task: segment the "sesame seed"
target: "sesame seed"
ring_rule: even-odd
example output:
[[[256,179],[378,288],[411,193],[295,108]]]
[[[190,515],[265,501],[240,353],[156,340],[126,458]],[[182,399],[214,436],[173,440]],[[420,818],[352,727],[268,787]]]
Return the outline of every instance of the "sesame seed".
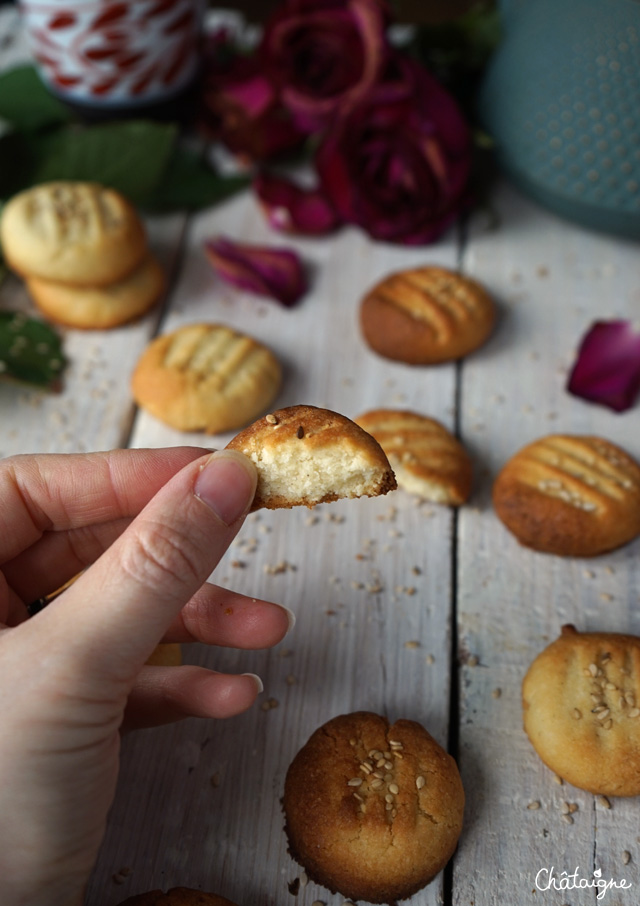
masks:
[[[372,789],[377,790],[383,787],[384,783],[382,779],[377,779],[373,781],[372,781],[370,785]]]
[[[388,788],[390,793],[396,796],[399,792],[399,787],[394,783],[390,783]]]
[[[351,778],[348,782],[347,785],[351,787],[359,787],[363,782],[362,778],[353,777],[355,778]]]
[[[607,719],[602,725],[603,728],[607,730],[611,729],[613,725],[613,723],[612,719]]]
[[[527,810],[536,810],[540,809],[541,805],[540,801],[536,800],[528,803],[527,808]]]
[[[628,864],[631,860],[631,855],[629,851],[623,851],[622,856],[622,860],[624,865]]]
[[[607,719],[608,718],[610,713],[610,709],[608,708],[604,708],[604,710],[599,710],[599,713],[597,714],[597,718],[599,721],[603,721]]]
[[[596,797],[596,802],[603,808],[609,810],[612,808],[611,802],[605,795],[600,795]]]
[[[574,820],[572,816],[569,814],[563,814],[562,816],[562,820],[566,823],[571,825],[574,824]]]
[[[640,708],[635,707],[626,712],[628,713],[628,717],[633,718],[637,718],[640,714]]]
[[[593,663],[589,665],[588,670],[591,676],[595,677],[598,673],[598,668],[596,664]]]
[[[271,414],[267,414],[265,417],[266,422],[272,425],[277,425],[278,423],[278,419],[275,415]]]
[[[403,748],[403,743],[397,740],[389,740],[389,744],[390,748]]]
[[[575,720],[581,719],[582,715],[580,710],[578,708],[574,708],[573,711],[573,716]]]
[[[354,792],[353,795],[355,799],[362,803],[364,802],[364,799],[358,793]]]
[[[426,782],[425,777],[421,775],[417,775],[415,783],[416,783],[416,788],[419,790],[423,788],[425,786]]]
[[[391,811],[393,807],[392,803],[390,802],[386,802],[385,805],[385,810],[387,811]]]
[[[624,696],[625,700],[629,705],[634,706],[635,704],[635,696],[633,692],[626,692]]]
[[[394,799],[393,795],[389,794],[391,793],[386,793],[384,799],[385,797],[385,802],[389,803],[393,803]]]

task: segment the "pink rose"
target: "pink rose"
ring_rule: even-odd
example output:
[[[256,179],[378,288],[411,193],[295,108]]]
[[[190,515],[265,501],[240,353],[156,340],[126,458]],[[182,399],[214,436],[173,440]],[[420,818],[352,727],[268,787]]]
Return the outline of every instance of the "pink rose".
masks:
[[[358,225],[375,239],[411,245],[433,242],[452,223],[467,201],[466,192],[472,152],[470,132],[453,98],[420,64],[397,54],[390,60],[384,77],[348,115],[334,120],[325,134],[316,156],[316,165],[321,185],[338,214],[345,222]]]
[[[266,25],[261,48],[266,72],[279,90],[282,102],[292,113],[299,127],[312,132],[323,126],[336,111],[342,113],[369,91],[381,72],[388,52],[386,32],[389,16],[384,0],[285,0]]]

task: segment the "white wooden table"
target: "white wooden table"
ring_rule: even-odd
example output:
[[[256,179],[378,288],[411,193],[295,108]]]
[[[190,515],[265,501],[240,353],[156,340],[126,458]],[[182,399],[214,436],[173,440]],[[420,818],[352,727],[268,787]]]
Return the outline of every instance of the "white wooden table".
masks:
[[[620,415],[569,396],[563,388],[578,340],[595,318],[639,317],[640,269],[637,245],[575,227],[550,215],[503,184],[493,197],[502,222],[493,231],[477,216],[464,239],[453,229],[435,245],[411,250],[373,242],[357,230],[345,229],[330,238],[288,241],[313,269],[312,291],[291,311],[218,283],[203,253],[203,240],[218,233],[256,243],[283,244],[267,227],[250,192],[190,218],[178,215],[148,220],[150,242],[172,277],[165,304],[134,325],[108,332],[65,331],[64,343],[70,362],[63,393],[57,397],[0,383],[0,455],[191,444],[223,446],[231,436],[182,435],[134,408],[128,379],[139,355],[154,335],[198,320],[228,323],[265,341],[284,362],[286,375],[277,406],[306,403],[332,408],[351,417],[379,406],[411,408],[441,420],[459,435],[475,460],[474,496],[459,512],[423,503],[400,491],[376,500],[344,501],[315,509],[253,514],[216,573],[217,582],[287,604],[299,617],[293,633],[272,651],[251,652],[184,646],[184,660],[222,670],[259,673],[265,682],[262,704],[229,722],[186,721],[176,726],[131,735],[124,740],[120,783],[103,848],[87,894],[86,906],[113,906],[134,893],[181,884],[219,892],[242,906],[342,906],[344,898],[309,883],[287,853],[280,802],[286,770],[294,754],[317,726],[338,713],[363,709],[419,720],[458,759],[467,796],[466,821],[458,850],[448,869],[410,901],[413,906],[476,906],[596,904],[596,890],[536,890],[537,872],[552,868],[592,880],[594,871],[634,886],[602,897],[609,906],[632,906],[640,900],[640,801],[613,799],[609,809],[593,796],[562,783],[537,759],[521,727],[520,682],[530,662],[567,621],[581,629],[640,632],[640,542],[590,561],[556,558],[522,549],[497,519],[491,507],[491,481],[505,460],[528,441],[551,432],[601,434],[640,458],[639,408]],[[457,365],[421,369],[383,361],[365,347],[356,321],[360,296],[372,283],[391,270],[430,263],[459,268],[486,284],[499,304],[501,320],[486,347]],[[33,310],[22,283],[11,277],[0,287],[0,307]],[[8,39],[1,58],[4,67],[21,59],[25,49]],[[0,15],[0,41],[15,30],[15,10]],[[302,878],[296,899],[288,886]]]

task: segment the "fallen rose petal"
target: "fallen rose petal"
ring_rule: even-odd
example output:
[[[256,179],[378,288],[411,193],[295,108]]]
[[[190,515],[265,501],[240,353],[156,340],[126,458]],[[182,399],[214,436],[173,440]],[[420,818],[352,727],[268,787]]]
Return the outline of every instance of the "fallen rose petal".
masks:
[[[630,321],[595,322],[582,339],[577,358],[569,378],[567,389],[571,394],[608,407],[617,412],[621,412],[631,408],[640,389],[640,331],[635,330]]]
[[[324,192],[319,189],[304,189],[287,179],[273,174],[259,173],[254,182],[254,188],[269,223],[272,227],[283,232],[311,235],[322,235],[334,230],[342,221]]]
[[[234,242],[223,237],[205,241],[205,251],[218,276],[227,282],[237,287],[278,301],[288,307],[293,306],[307,290],[307,281],[300,259],[296,252],[288,249],[265,247]]]

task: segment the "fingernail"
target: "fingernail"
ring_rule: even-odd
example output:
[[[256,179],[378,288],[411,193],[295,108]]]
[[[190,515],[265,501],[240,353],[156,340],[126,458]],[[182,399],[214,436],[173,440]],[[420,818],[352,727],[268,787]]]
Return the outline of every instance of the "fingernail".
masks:
[[[288,628],[287,632],[291,631],[295,625],[296,621],[296,617],[293,611],[285,606],[280,604],[279,607],[286,613],[288,621]]]
[[[264,691],[264,687],[261,679],[258,675],[250,673],[245,673],[241,675],[243,676],[251,677],[255,682],[257,688],[258,694],[262,693]]]
[[[215,452],[206,462],[199,473],[194,486],[194,494],[211,508],[225,525],[231,525],[247,512],[254,497],[257,479],[255,469],[249,459],[236,451],[224,451]]]

